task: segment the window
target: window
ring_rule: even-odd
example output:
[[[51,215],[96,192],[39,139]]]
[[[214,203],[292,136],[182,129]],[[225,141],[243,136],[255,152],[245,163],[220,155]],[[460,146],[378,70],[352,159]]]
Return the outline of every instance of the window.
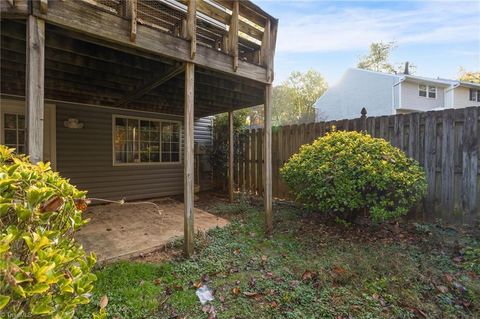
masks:
[[[9,147],[15,148],[18,153],[25,153],[25,116],[20,114],[4,113],[4,144]]]
[[[469,100],[472,101],[476,101],[480,102],[480,90],[472,89],[470,89],[470,96]]]
[[[435,100],[436,96],[436,87],[434,86],[428,86],[428,97],[430,98],[434,98]]]
[[[118,116],[114,116],[114,164],[149,163],[180,163],[180,125],[178,122],[154,120]]]
[[[422,97],[426,97],[436,99],[436,96],[437,90],[435,86],[429,85],[420,84],[419,87],[419,96]]]
[[[419,85],[419,96],[424,97],[428,96],[427,95],[427,86],[425,85]]]

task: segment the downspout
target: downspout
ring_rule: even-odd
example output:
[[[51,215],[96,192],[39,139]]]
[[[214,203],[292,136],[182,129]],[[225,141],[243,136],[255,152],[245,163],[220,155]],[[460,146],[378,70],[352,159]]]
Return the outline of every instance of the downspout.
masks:
[[[395,83],[392,87],[392,108],[393,114],[396,114],[395,101],[395,88],[398,84],[399,85],[398,104],[398,109],[402,108],[401,107],[401,83],[405,81],[406,79],[406,77],[404,76],[400,78],[398,82]]]
[[[454,84],[447,88],[445,92],[446,93],[460,86],[460,82],[458,82]],[[451,103],[452,101],[451,108],[455,108],[454,102],[454,98],[455,92],[452,92],[452,98]],[[444,109],[445,107],[445,102],[444,103]],[[444,96],[444,101],[445,101],[445,97]]]

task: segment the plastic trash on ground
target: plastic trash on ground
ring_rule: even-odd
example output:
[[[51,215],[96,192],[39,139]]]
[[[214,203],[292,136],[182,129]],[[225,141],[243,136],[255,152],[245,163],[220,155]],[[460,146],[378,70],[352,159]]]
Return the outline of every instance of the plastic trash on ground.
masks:
[[[196,294],[199,299],[200,303],[203,305],[208,302],[214,300],[213,294],[211,289],[204,285],[201,286],[201,287],[196,290]]]

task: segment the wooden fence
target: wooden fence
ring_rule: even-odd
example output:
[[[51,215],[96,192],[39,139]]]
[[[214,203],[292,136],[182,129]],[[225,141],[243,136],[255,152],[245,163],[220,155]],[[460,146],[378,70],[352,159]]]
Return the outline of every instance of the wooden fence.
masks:
[[[423,207],[417,216],[428,220],[439,218],[448,222],[470,222],[479,216],[480,204],[479,148],[479,116],[480,106],[462,109],[449,109],[445,110],[377,117],[367,117],[363,114],[359,119],[333,121],[274,127],[272,131],[273,185],[273,197],[278,198],[289,199],[291,196],[278,171],[287,160],[299,150],[300,146],[311,142],[331,130],[333,125],[338,130],[360,131],[365,130],[374,137],[384,138],[416,160],[425,168],[428,184],[428,190]],[[238,137],[234,165],[234,179],[237,190],[258,195],[263,195],[263,128],[246,131]]]

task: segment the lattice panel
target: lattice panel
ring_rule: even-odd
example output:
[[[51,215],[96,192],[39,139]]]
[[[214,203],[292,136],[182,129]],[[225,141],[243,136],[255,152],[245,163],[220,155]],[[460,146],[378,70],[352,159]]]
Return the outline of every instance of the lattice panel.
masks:
[[[139,0],[137,6],[137,18],[139,22],[150,27],[161,30],[165,32],[178,34],[182,24],[182,20],[186,18],[186,13],[166,5],[157,0]]]

